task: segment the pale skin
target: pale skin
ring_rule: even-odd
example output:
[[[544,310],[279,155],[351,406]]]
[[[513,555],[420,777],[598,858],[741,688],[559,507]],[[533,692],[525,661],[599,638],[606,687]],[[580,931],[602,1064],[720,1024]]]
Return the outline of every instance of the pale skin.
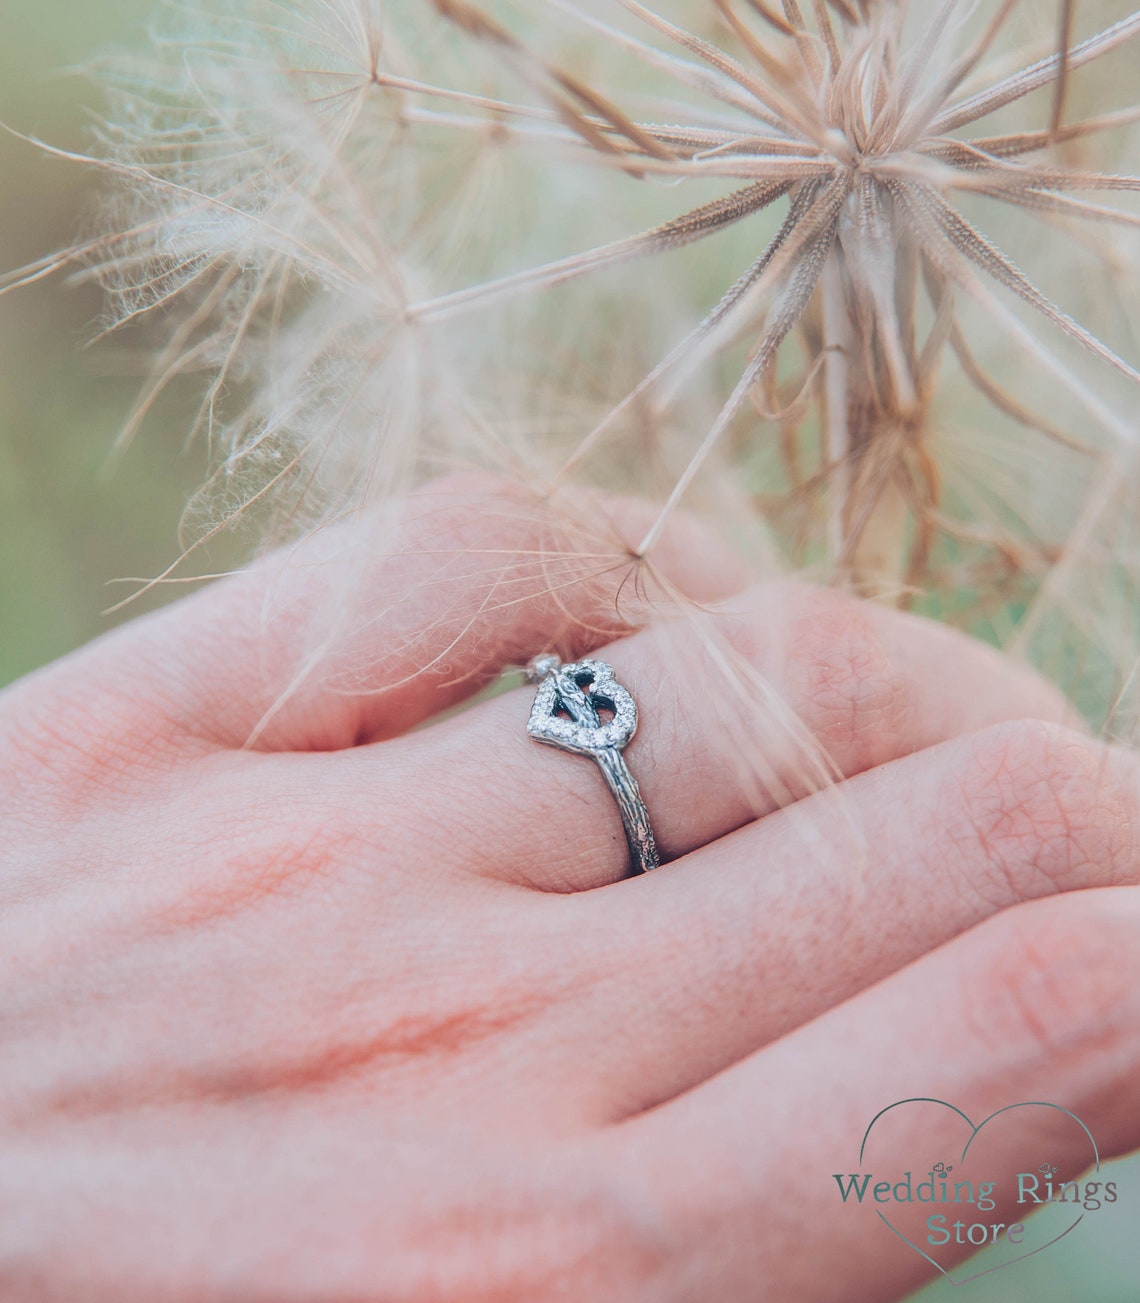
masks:
[[[694,699],[700,644],[610,572],[549,595],[550,567],[516,567],[508,600],[480,603],[437,634],[414,638],[476,587],[463,563],[440,570],[440,555],[527,557],[541,548],[540,509],[504,488],[457,479],[420,494],[404,515],[407,548],[375,574],[367,672],[338,687],[322,672],[296,683],[292,644],[312,604],[320,568],[260,568],[123,628],[0,695],[0,1293],[8,1303],[587,1300],[603,1303],[898,1299],[930,1274],[916,1254],[838,1204],[831,1172],[851,1169],[865,1123],[886,1103],[935,1093],[980,1116],[1021,1099],[1054,1099],[1086,1120],[1106,1156],[1140,1144],[1140,848],[1133,840],[1140,790],[1137,759],[1088,737],[1053,690],[998,654],[938,626],[830,591],[774,584],[748,589],[686,523],[663,539],[660,572],[705,605],[722,643],[770,684],[836,764],[839,784],[815,793],[771,707],[754,698],[736,733]],[[558,621],[562,654],[596,652],[638,696],[642,725],[628,752],[668,863],[628,880],[620,826],[593,766],[527,740],[530,693],[522,687],[410,732],[543,644]],[[740,736],[762,737],[781,811],[744,779]],[[614,503],[622,530],[635,538],[645,511]]]

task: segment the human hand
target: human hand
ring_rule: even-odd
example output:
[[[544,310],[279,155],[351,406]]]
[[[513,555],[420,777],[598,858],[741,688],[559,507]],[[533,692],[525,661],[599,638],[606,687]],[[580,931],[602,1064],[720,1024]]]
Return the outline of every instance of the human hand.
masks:
[[[5,793],[0,888],[0,1294],[12,1303],[414,1300],[866,1300],[898,1297],[923,1279],[923,1261],[840,1206],[832,1182],[877,1109],[903,1096],[941,1093],[978,1115],[1023,1098],[1055,1098],[1084,1117],[1107,1153],[1139,1141],[1140,911],[1136,760],[1067,728],[1065,703],[1020,668],[945,628],[829,592],[775,584],[728,598],[735,583],[681,525],[661,554],[662,580],[716,606],[672,620],[581,536],[551,564],[552,517],[513,493],[457,481],[415,496],[400,525],[404,545],[370,575],[369,610],[339,665],[306,674],[296,648],[319,603],[327,558],[320,541],[284,571],[264,566],[113,634],[0,696],[0,789]],[[411,729],[557,638],[564,656],[600,648],[641,704],[641,728],[628,753],[669,864],[627,881],[621,825],[592,765],[536,747],[524,733],[531,694],[511,691],[419,731]],[[811,763],[811,740],[827,749],[843,780],[830,787]],[[753,676],[768,696],[728,688]]]

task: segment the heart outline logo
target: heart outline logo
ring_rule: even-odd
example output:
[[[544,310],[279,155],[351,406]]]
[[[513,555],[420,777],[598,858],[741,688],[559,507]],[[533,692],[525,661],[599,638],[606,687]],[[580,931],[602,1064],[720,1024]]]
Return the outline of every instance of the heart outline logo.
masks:
[[[977,1124],[963,1111],[947,1101],[931,1097],[916,1097],[895,1102],[881,1110],[868,1125],[860,1148],[859,1163],[862,1168],[868,1142],[872,1131],[881,1118],[896,1108],[915,1103],[937,1104],[957,1114],[972,1130],[962,1151],[958,1164],[964,1163],[972,1145],[984,1128],[998,1117],[1021,1108],[1041,1107],[1050,1109],[1065,1115],[1077,1123],[1088,1139],[1092,1150],[1094,1172],[1099,1175],[1101,1168],[1099,1149],[1089,1128],[1076,1114],[1062,1106],[1042,1101],[1024,1101],[997,1109]],[[938,1271],[950,1286],[957,1288],[1026,1260],[1051,1247],[1070,1234],[1084,1219],[1085,1213],[1081,1212],[1065,1229],[1044,1243],[1014,1258],[965,1277],[957,1277],[900,1230],[878,1208],[875,1213],[889,1230]]]
[[[562,666],[558,673],[549,674],[538,687],[527,726],[528,734],[536,740],[575,754],[595,756],[600,752],[612,749],[623,750],[635,734],[638,720],[636,705],[632,696],[617,680],[613,667],[602,661],[588,660]],[[593,725],[561,717],[558,712],[567,708],[559,681],[574,680],[589,700],[592,714],[596,715],[595,704],[613,712],[613,719]]]

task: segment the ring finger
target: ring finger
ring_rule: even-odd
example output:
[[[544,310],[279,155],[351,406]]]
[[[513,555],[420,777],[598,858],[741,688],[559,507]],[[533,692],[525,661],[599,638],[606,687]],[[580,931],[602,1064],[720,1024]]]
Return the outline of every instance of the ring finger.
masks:
[[[1058,693],[1027,670],[974,640],[926,620],[830,591],[772,582],[718,608],[665,620],[600,652],[639,702],[640,723],[625,757],[640,786],[664,860],[675,859],[830,784],[987,725],[1023,718],[1072,723],[1071,711]],[[447,774],[447,786],[419,787],[415,795],[425,829],[462,829],[462,837],[440,838],[442,856],[455,856],[457,866],[549,891],[581,891],[625,877],[630,863],[620,817],[596,768],[585,759],[537,747],[525,730],[531,695],[520,691],[502,696],[417,734],[382,744],[400,773]],[[367,747],[353,762],[372,769],[376,758]]]

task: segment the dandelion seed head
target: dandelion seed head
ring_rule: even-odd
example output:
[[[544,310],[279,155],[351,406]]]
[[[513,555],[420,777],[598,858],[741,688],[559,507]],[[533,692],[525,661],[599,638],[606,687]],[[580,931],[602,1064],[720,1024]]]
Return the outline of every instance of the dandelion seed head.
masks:
[[[197,422],[218,469],[187,515],[187,542],[236,521],[271,544],[353,517],[442,473],[478,466],[513,475],[541,497],[570,480],[641,493],[660,508],[633,552],[649,560],[677,510],[703,511],[768,573],[780,566],[927,612],[1041,659],[1045,628],[1077,665],[1083,584],[1096,573],[1117,596],[1138,594],[1134,547],[1111,549],[1126,497],[1104,491],[1105,478],[1136,479],[1136,316],[1121,269],[1136,267],[1135,108],[1100,71],[1134,52],[1140,13],[1111,0],[1089,15],[1068,6],[956,0],[710,0],[706,3],[513,0],[237,0],[181,15],[156,36],[154,60],[108,66],[113,104],[95,126],[97,160],[118,178],[103,237],[86,250],[110,293],[109,323],[161,321],[167,333],[129,438],[164,384],[187,371],[207,377]],[[1138,647],[1097,613],[1099,722],[1115,711]],[[1095,310],[1075,249],[1114,268],[1117,311]]]

